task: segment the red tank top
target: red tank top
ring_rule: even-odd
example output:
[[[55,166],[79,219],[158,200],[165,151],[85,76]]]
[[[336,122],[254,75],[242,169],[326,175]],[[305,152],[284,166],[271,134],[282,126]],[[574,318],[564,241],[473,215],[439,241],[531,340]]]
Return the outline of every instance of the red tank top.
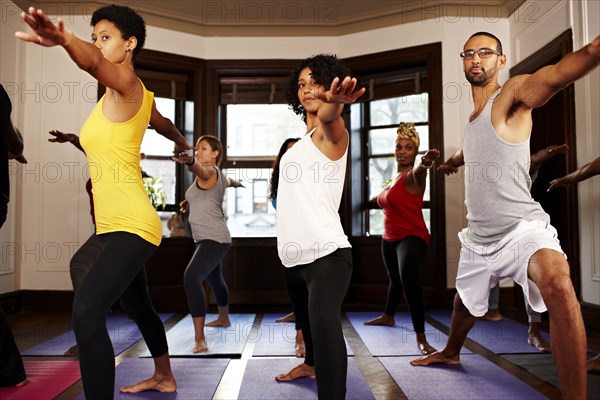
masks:
[[[416,195],[409,193],[405,187],[405,180],[410,170],[406,170],[391,188],[382,190],[377,199],[378,204],[382,207],[384,216],[384,228],[383,239],[390,242],[401,240],[408,236],[415,236],[423,239],[429,247],[430,243],[430,237],[423,216],[422,211],[423,195]]]

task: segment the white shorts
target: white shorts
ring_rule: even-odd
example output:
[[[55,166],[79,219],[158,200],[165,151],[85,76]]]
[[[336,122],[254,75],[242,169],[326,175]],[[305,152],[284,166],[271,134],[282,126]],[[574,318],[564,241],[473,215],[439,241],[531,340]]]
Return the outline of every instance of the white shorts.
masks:
[[[458,235],[462,245],[456,281],[456,288],[463,303],[472,315],[478,317],[482,316],[487,312],[489,292],[501,279],[511,278],[522,287],[525,298],[533,310],[541,313],[547,310],[538,287],[533,281],[528,278],[528,265],[530,257],[540,249],[551,249],[564,254],[557,237],[556,229],[544,221],[528,221],[522,220],[517,227],[498,242],[490,245],[484,245],[468,242],[466,234],[468,228],[463,229]]]

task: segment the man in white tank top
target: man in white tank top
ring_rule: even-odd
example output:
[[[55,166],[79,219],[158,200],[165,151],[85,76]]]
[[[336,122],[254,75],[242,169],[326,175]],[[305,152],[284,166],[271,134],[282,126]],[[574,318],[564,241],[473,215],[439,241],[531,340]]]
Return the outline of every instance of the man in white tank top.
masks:
[[[556,237],[556,231],[549,223],[549,217],[530,196],[529,161],[529,140],[532,124],[532,110],[543,105],[559,90],[590,72],[600,64],[600,36],[579,51],[567,55],[557,64],[543,68],[531,75],[521,75],[510,78],[502,88],[498,81],[498,72],[507,64],[499,39],[488,32],[477,32],[468,39],[461,54],[465,76],[471,85],[474,108],[465,131],[463,150],[458,152],[439,168],[448,173],[455,172],[458,166],[465,164],[465,184],[468,227],[458,234],[462,244],[450,334],[446,348],[410,363],[422,366],[437,363],[458,364],[460,348],[477,317],[486,314],[489,290],[500,278],[511,277],[521,286],[531,307],[538,312],[549,310],[551,319],[551,344],[557,365],[561,390],[564,398],[583,400],[586,396],[586,335],[579,304],[569,274],[569,265]]]

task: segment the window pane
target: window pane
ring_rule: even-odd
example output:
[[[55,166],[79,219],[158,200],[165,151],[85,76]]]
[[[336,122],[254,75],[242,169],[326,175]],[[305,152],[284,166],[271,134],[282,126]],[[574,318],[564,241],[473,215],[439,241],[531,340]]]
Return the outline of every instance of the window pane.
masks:
[[[379,194],[385,185],[384,183],[390,179],[392,179],[396,171],[396,163],[394,157],[387,157],[383,158],[373,158],[369,160],[369,194],[368,199],[371,199]]]
[[[370,209],[369,212],[369,228],[368,235],[382,235],[384,230],[383,221],[383,211],[380,209]]]
[[[141,146],[141,152],[149,156],[155,155],[156,156],[173,156],[174,143],[158,133],[152,128],[148,128],[145,133]],[[164,117],[175,123],[175,100],[155,97],[154,99],[158,110]]]
[[[162,116],[170,120],[175,124],[175,101],[174,99],[155,97],[154,99],[156,106],[157,110],[161,113]]]
[[[175,172],[176,170],[176,163],[170,160],[156,160],[146,159],[141,161],[142,170],[152,177],[163,176],[161,183],[167,199],[167,204],[175,204],[176,182]]]
[[[416,129],[419,135],[420,142],[419,153],[423,153],[424,154],[428,149],[429,151],[429,129],[428,125],[425,125],[421,126],[415,126]]]
[[[429,209],[424,209],[422,210],[423,214],[423,217],[427,227],[428,230],[431,234],[431,224],[430,220],[431,216],[431,210]]]
[[[282,143],[289,137],[301,137],[306,131],[306,126],[299,116],[294,113],[285,104],[255,105],[243,104],[239,105],[227,105],[227,157],[269,157],[277,154]]]
[[[144,138],[141,145],[141,152],[148,156],[166,156],[170,157],[173,156],[174,142],[157,133],[154,129],[148,128],[145,133]]]
[[[376,129],[369,131],[369,147],[370,155],[393,154],[395,150],[396,128],[387,128],[383,129]]]
[[[428,98],[427,93],[419,94],[389,99],[373,101],[370,103],[371,107],[371,126],[392,125],[396,125],[402,122],[428,122]]]
[[[266,168],[261,169],[228,169],[224,170],[225,175],[242,183],[244,188],[228,188],[225,193],[224,208],[224,213],[227,219],[227,224],[232,237],[276,237],[276,213],[268,197],[268,189],[272,169]]]

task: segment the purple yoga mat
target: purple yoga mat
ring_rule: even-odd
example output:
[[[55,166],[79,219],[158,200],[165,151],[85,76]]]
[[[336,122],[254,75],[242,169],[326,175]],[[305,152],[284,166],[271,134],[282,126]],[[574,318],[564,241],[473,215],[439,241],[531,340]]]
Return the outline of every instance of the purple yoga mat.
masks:
[[[274,377],[290,370],[302,361],[295,358],[264,358],[254,359],[248,361],[239,394],[238,400],[290,399],[299,400],[309,399],[313,400],[317,398],[316,379],[304,378],[289,382],[277,382]],[[346,400],[366,400],[375,398],[352,358],[348,358],[347,393]]]
[[[421,356],[416,343],[416,335],[414,331],[410,314],[406,312],[398,312],[395,316],[395,325],[391,327],[385,326],[370,326],[364,325],[364,322],[381,315],[381,312],[347,312],[346,315],[368,349],[373,356]],[[445,334],[427,323],[425,325],[425,333],[429,344],[440,351],[445,345],[448,338]],[[464,347],[461,350],[461,354],[472,353]]]
[[[120,387],[129,385],[150,377],[154,370],[153,359],[128,358],[118,365],[116,371],[114,399],[128,399],[193,400],[212,399],[229,361],[228,359],[170,359],[173,373],[177,381],[177,393],[164,393],[149,391],[133,394],[126,394],[118,392]],[[85,400],[85,395],[81,394],[76,400]]]
[[[80,379],[79,361],[57,361],[47,360],[41,361],[25,360],[24,365],[29,383],[21,387],[6,387],[0,388],[0,398],[7,400],[49,400],[53,399]]]
[[[450,399],[462,400],[471,399],[517,399],[521,400],[538,399],[546,399],[546,397],[504,370],[478,355],[473,354],[461,355],[461,365],[449,365],[441,364],[424,367],[413,367],[408,363],[413,357],[384,357],[378,358],[409,399],[445,400]]]
[[[231,327],[213,327],[205,326],[204,330],[208,351],[203,353],[193,353],[194,341],[194,329],[192,316],[188,314],[177,323],[177,324],[167,331],[167,337],[169,349],[169,353],[171,357],[223,357],[240,358],[247,342],[250,342],[256,339],[252,334],[252,330],[256,314],[230,314]],[[206,314],[206,321],[212,321],[218,317],[214,314]],[[150,352],[146,349],[139,357],[150,357]]]
[[[283,314],[264,314],[257,336],[253,353],[253,357],[262,356],[276,356],[295,357],[295,339],[296,331],[294,323],[278,323],[274,321]],[[347,355],[352,356],[353,353],[346,340]]]
[[[113,345],[114,353],[117,356],[143,337],[134,321],[128,318],[126,314],[120,313],[114,313],[108,315],[107,324],[108,332]],[[25,356],[63,356],[65,351],[75,344],[76,344],[74,332],[71,330],[55,337],[49,339],[20,353]],[[163,323],[173,316],[173,313],[159,314]]]
[[[540,351],[527,343],[528,335],[528,325],[504,317],[499,321],[476,320],[474,327],[469,332],[467,337],[496,354],[540,353]],[[445,325],[450,327],[451,319],[451,311],[440,310],[427,312],[427,315]],[[549,341],[549,335],[545,332],[541,332],[542,337]]]

